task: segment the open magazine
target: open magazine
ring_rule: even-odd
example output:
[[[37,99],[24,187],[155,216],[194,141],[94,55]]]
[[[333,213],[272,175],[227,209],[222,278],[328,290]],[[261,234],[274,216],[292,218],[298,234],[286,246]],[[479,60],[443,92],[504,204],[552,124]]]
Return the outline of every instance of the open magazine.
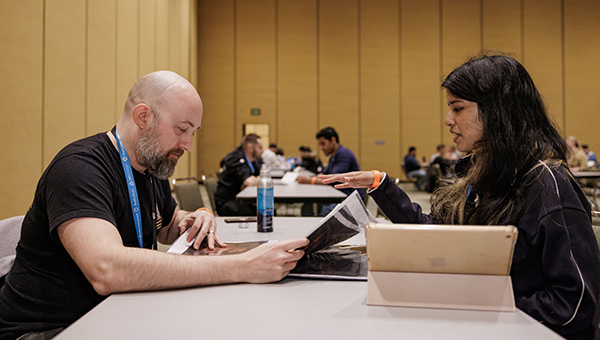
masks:
[[[366,208],[358,192],[354,192],[338,205],[313,228],[306,236],[310,241],[309,245],[304,248],[305,256],[299,261],[295,269],[289,275],[314,278],[334,278],[343,279],[366,280],[367,274],[367,265],[366,250],[364,244],[341,243],[360,233],[368,223],[377,221]],[[193,255],[218,255],[239,254],[256,247],[263,243],[274,241],[256,241],[228,243],[228,247],[209,250],[204,242],[198,251],[191,247],[193,242],[186,242],[187,230],[173,244],[166,252]]]

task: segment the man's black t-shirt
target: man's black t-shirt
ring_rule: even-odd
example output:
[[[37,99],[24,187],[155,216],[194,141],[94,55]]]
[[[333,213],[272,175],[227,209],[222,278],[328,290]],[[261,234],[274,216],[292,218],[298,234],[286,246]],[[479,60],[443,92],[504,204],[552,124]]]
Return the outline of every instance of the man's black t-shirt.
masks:
[[[126,181],[118,152],[105,132],[72,143],[59,152],[43,174],[38,184],[33,203],[24,219],[15,262],[0,292],[0,339],[13,338],[25,333],[63,327],[72,323],[99,303],[105,298],[96,292],[64,248],[57,234],[57,227],[66,221],[76,218],[87,217],[103,219],[113,224],[120,234],[125,246],[139,247],[137,239]],[[152,198],[155,193],[158,216],[157,226],[168,225],[173,217],[176,205],[171,195],[169,181],[159,180],[152,175],[140,173],[132,168],[140,202],[144,244],[144,248],[152,248],[153,241]]]

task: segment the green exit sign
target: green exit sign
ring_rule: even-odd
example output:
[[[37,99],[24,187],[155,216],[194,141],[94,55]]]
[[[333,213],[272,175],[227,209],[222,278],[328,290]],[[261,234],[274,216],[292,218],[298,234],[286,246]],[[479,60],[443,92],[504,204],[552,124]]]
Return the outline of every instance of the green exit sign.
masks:
[[[251,109],[251,115],[259,115],[261,114],[261,110],[256,108],[252,108],[254,109]]]

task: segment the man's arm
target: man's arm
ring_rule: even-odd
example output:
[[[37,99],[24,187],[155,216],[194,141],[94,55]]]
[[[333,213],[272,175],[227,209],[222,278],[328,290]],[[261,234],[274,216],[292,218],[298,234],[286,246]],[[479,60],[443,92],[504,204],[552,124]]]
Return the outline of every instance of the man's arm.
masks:
[[[243,254],[224,256],[191,256],[175,255],[146,249],[125,247],[116,228],[105,220],[93,218],[76,218],[61,224],[57,229],[58,235],[65,248],[97,292],[102,295],[108,295],[116,292],[164,289],[238,282],[250,282],[257,283],[277,281],[286,276],[304,254],[303,250],[295,250],[308,244],[308,239],[299,239],[262,245]]]
[[[253,175],[246,178],[243,183],[240,190],[242,190],[247,187],[250,186],[256,186],[258,182],[259,177]]]

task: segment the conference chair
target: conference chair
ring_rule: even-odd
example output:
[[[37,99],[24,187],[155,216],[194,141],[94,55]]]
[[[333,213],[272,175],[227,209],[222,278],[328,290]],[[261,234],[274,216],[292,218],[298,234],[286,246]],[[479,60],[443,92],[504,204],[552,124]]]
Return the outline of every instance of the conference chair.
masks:
[[[399,179],[397,183],[415,183],[417,182],[417,178],[409,178],[408,176],[408,172],[404,161],[403,163],[402,161],[401,165],[403,172],[405,176],[405,179]]]
[[[208,195],[210,203],[212,207],[212,210],[216,217],[217,214],[216,211],[215,197],[215,194],[217,187],[218,184],[216,179],[211,177],[204,179],[204,185]]]
[[[16,247],[20,237],[21,226],[24,218],[24,216],[18,216],[9,218],[0,221],[0,288],[4,285],[5,280],[4,279],[10,270],[14,261],[16,254]]]
[[[200,188],[198,180],[194,177],[187,177],[187,178],[174,179],[173,184],[179,205],[180,209],[193,212],[199,208],[204,207],[204,203],[200,192]]]

